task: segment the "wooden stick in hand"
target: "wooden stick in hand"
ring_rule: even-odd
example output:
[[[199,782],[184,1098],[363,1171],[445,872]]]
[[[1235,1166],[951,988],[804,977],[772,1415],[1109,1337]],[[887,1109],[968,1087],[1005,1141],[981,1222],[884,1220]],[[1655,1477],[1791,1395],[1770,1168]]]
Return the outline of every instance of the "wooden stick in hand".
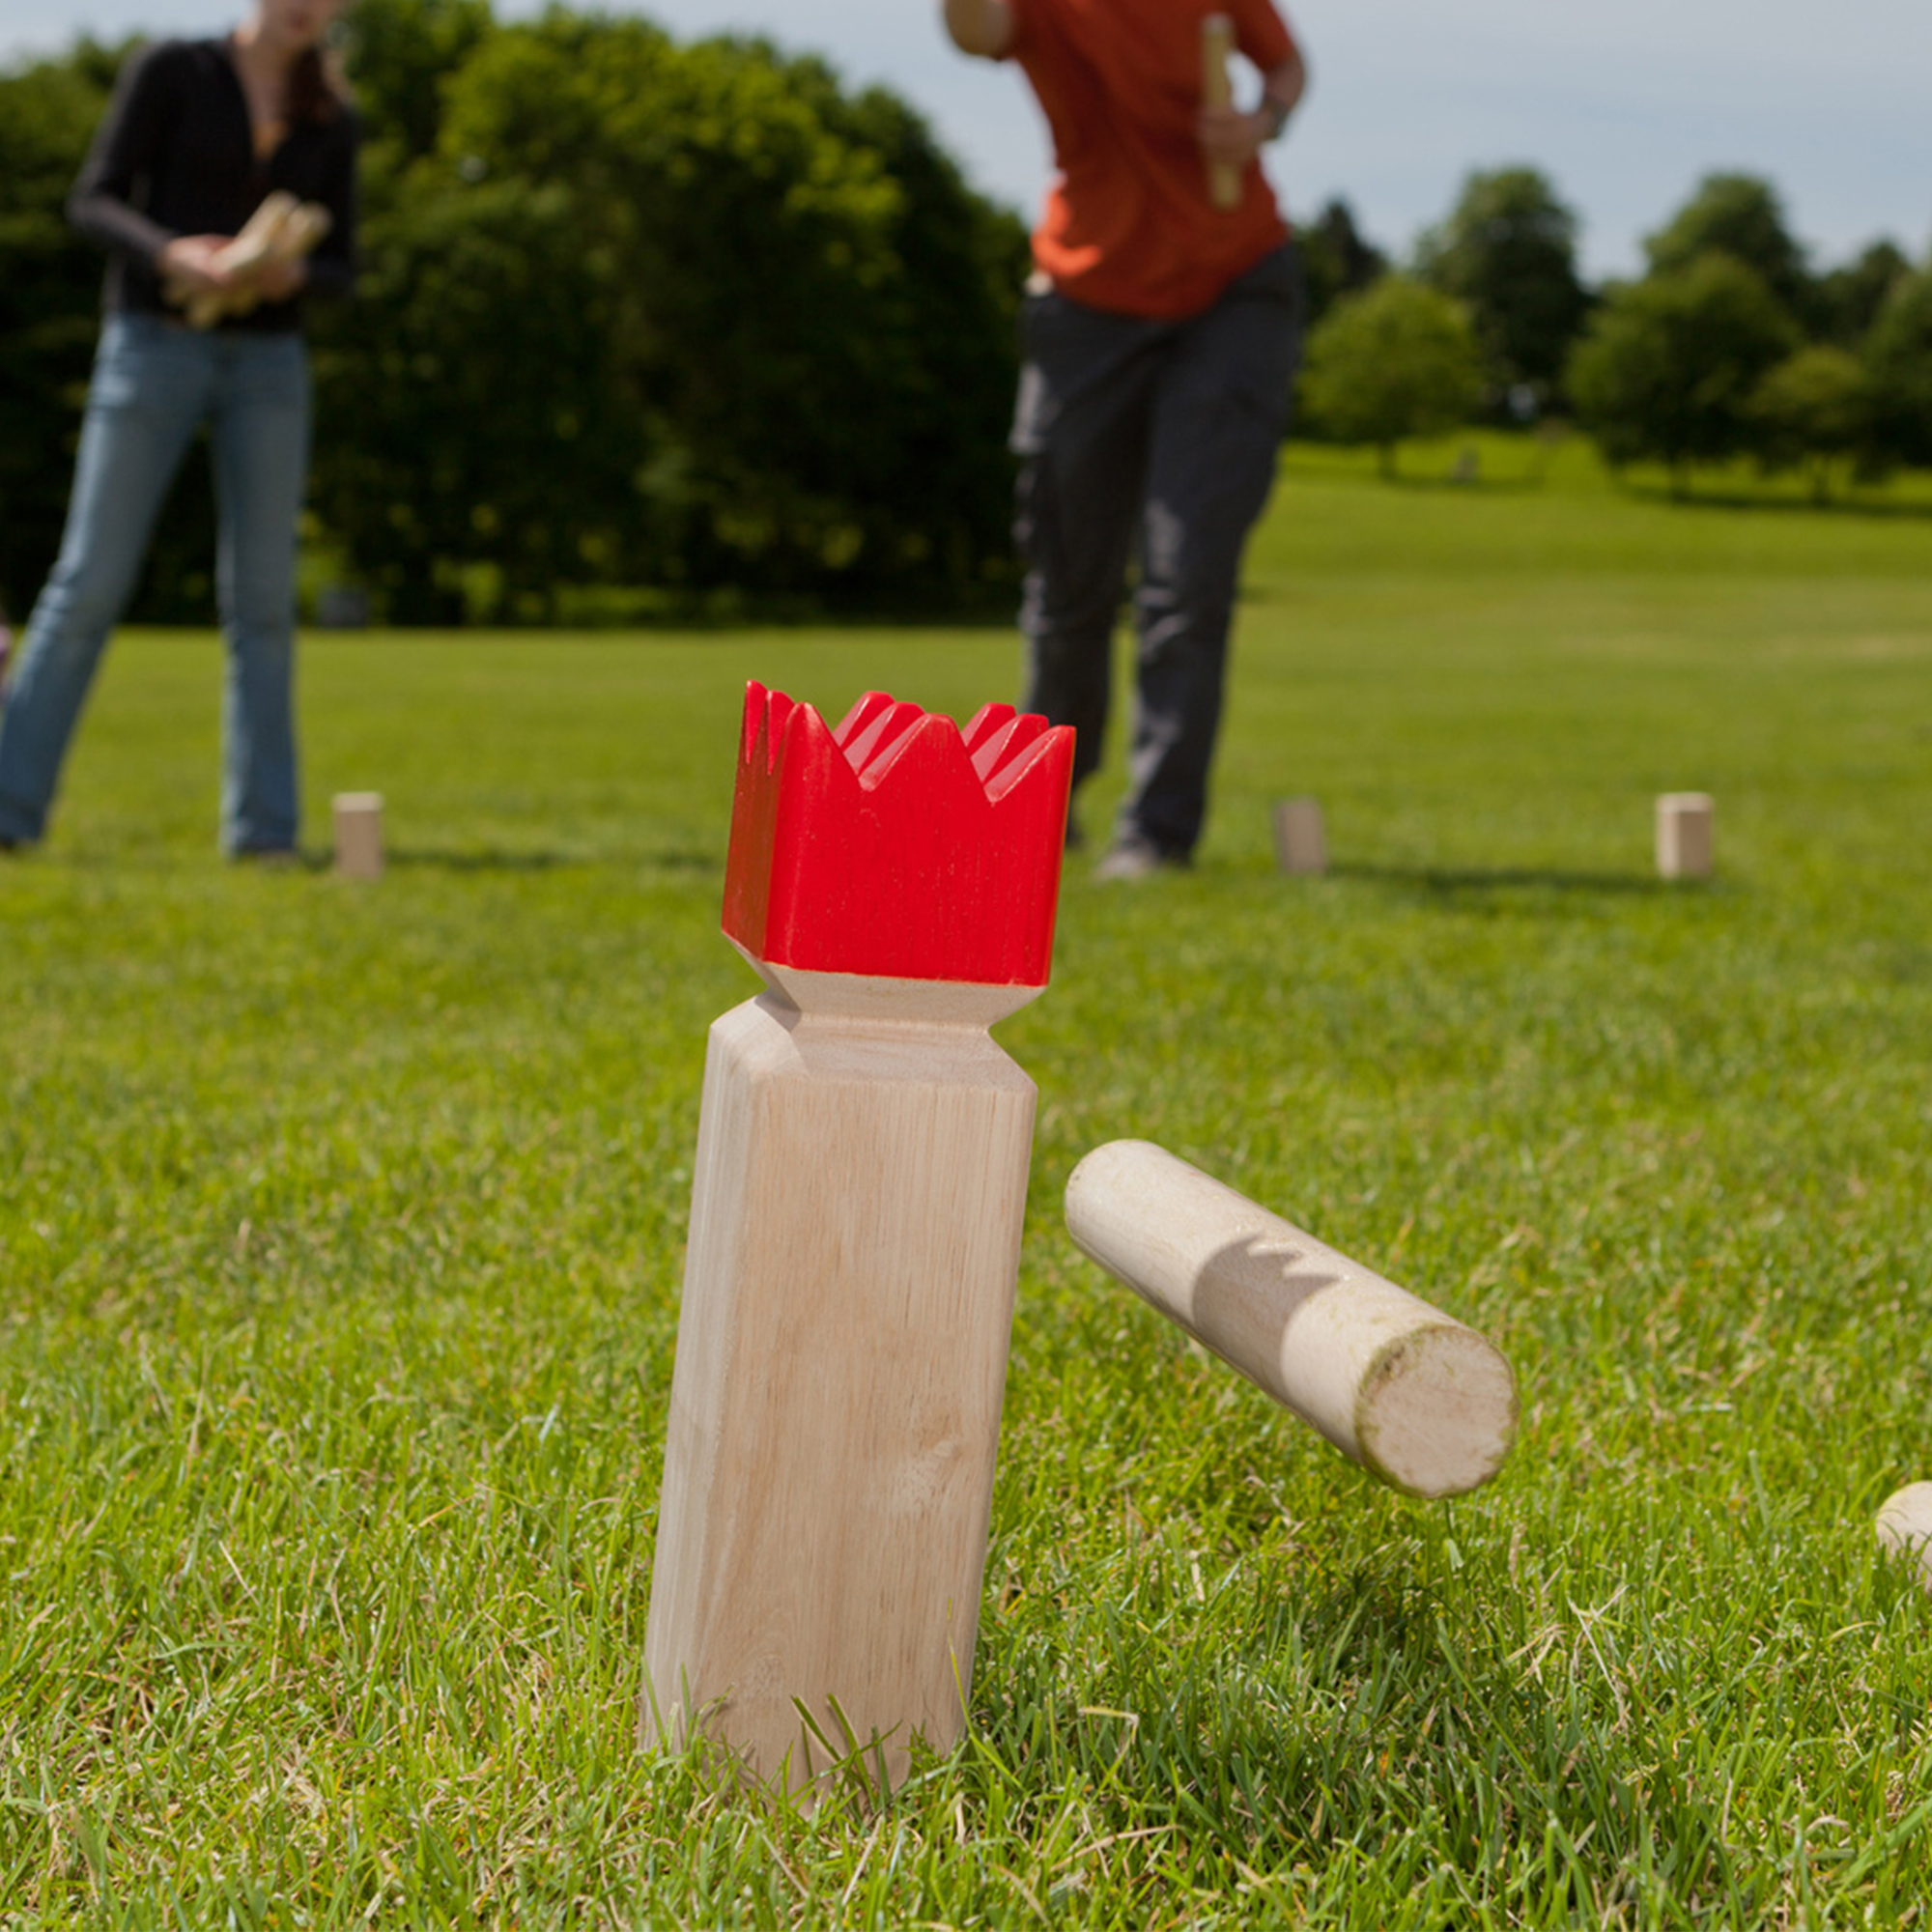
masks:
[[[1206,16],[1202,23],[1202,101],[1206,108],[1227,108],[1234,103],[1228,66],[1235,44],[1234,25],[1229,15],[1216,14]],[[1231,210],[1238,206],[1241,198],[1240,171],[1225,161],[1208,160],[1208,196],[1216,209]]]
[[[238,236],[215,258],[235,285],[221,290],[190,292],[173,280],[167,286],[168,298],[182,307],[191,327],[208,329],[227,315],[246,315],[257,306],[262,297],[250,278],[270,264],[292,263],[309,255],[332,226],[328,211],[316,203],[298,203],[293,195],[279,189],[266,196]]]

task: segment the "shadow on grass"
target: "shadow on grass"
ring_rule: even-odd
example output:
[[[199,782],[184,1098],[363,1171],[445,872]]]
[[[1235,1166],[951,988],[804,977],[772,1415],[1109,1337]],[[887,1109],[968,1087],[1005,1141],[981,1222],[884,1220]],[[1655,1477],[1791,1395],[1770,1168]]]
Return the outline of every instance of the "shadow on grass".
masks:
[[[1573,870],[1538,867],[1399,867],[1358,863],[1335,863],[1328,867],[1331,876],[1395,886],[1435,896],[1447,897],[1467,894],[1518,891],[1654,896],[1710,891],[1709,882],[1668,881],[1644,873]]]
[[[708,849],[668,848],[638,853],[612,852],[588,855],[541,850],[513,852],[497,848],[448,850],[427,847],[392,849],[385,857],[388,867],[437,869],[459,873],[537,873],[602,863],[640,864],[652,870],[696,875],[715,874],[722,870],[722,856]],[[326,855],[319,863],[326,867],[330,862]]]
[[[584,860],[553,851],[511,852],[496,848],[473,850],[445,850],[430,847],[389,849],[385,856],[385,865],[392,869],[425,868],[461,872],[495,872],[528,873],[548,871],[582,864]]]

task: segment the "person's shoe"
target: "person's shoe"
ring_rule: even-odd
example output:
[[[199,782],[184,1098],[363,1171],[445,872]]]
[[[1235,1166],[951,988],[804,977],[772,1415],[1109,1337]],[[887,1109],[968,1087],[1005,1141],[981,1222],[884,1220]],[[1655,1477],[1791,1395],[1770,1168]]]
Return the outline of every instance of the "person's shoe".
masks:
[[[1159,871],[1184,868],[1186,861],[1180,856],[1164,854],[1154,847],[1140,840],[1119,840],[1095,864],[1092,877],[1098,882],[1131,881],[1146,878]]]

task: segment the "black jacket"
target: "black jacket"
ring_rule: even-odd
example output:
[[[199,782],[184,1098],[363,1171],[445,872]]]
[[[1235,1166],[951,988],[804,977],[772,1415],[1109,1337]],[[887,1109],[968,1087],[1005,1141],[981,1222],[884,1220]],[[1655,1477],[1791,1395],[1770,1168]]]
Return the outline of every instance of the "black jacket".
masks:
[[[109,310],[168,314],[156,267],[162,246],[181,235],[236,235],[268,193],[278,188],[327,208],[333,226],[310,259],[306,288],[289,301],[261,304],[245,317],[225,319],[222,327],[286,332],[299,327],[303,294],[346,295],[355,275],[356,125],[346,104],[325,123],[298,122],[266,162],[255,156],[246,100],[227,40],[156,43],[129,58],[67,206],[71,227],[110,253],[103,301]]]

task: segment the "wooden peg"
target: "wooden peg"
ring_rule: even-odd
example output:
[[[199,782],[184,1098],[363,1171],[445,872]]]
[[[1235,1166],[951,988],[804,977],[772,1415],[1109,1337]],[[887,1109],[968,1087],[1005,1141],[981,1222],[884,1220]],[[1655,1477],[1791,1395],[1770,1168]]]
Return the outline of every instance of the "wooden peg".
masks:
[[[1881,1546],[1890,1552],[1915,1556],[1920,1583],[1928,1590],[1932,1590],[1932,1482],[1921,1481],[1906,1486],[1889,1496],[1882,1506],[1876,1519],[1876,1531]]]
[[[697,1733],[715,1764],[754,1785],[801,1791],[848,1755],[869,1790],[903,1778],[915,1737],[943,1751],[960,1736],[970,1685],[1034,1121],[1035,1088],[985,1029],[1037,995],[1048,971],[1073,734],[992,706],[964,728],[871,694],[832,732],[813,709],[753,685],[748,696],[726,879],[724,929],[766,980],[768,990],[713,1024],[706,1065],[646,1637],[645,1733],[675,1745]]]
[[[1656,799],[1656,862],[1659,874],[1664,879],[1708,878],[1712,872],[1714,858],[1714,801],[1709,794],[1696,792],[1663,793]]]
[[[1274,835],[1278,868],[1285,873],[1316,875],[1326,871],[1327,856],[1323,817],[1320,801],[1310,796],[1278,801],[1274,813]]]
[[[1234,103],[1228,65],[1235,48],[1235,31],[1231,16],[1212,13],[1202,20],[1202,102],[1208,108],[1226,108]],[[1236,208],[1241,200],[1240,171],[1226,162],[1210,160],[1208,164],[1208,195],[1214,207],[1225,211]]]
[[[335,871],[344,878],[370,880],[381,878],[384,868],[383,820],[384,801],[381,794],[370,792],[337,793],[332,800],[335,841]]]
[[[1518,1401],[1510,1365],[1484,1337],[1151,1143],[1121,1140],[1091,1152],[1075,1169],[1065,1188],[1065,1222],[1078,1247],[1263,1390],[1305,1420],[1350,1459],[1398,1489],[1428,1498],[1465,1493],[1495,1475],[1514,1438]]]

